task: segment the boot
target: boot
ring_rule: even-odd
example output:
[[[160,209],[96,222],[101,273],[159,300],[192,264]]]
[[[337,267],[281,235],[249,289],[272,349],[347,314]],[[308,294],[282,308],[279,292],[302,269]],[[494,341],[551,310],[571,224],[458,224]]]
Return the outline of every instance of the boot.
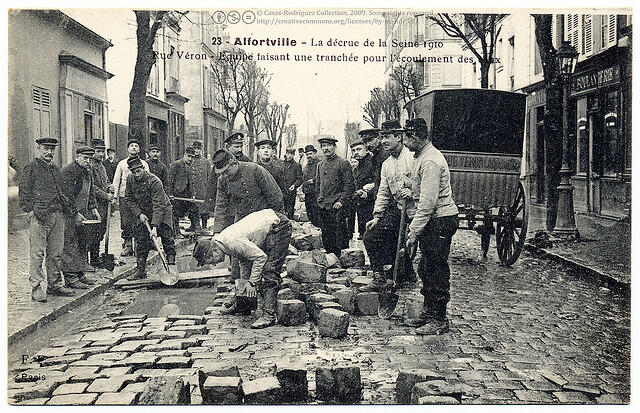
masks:
[[[99,251],[95,250],[91,251],[90,252],[90,259],[89,263],[92,267],[97,268],[103,268],[102,262],[101,262],[99,254]]]
[[[272,287],[264,288],[260,298],[261,298],[261,303],[262,315],[255,322],[250,325],[250,328],[255,329],[260,329],[275,325],[276,321],[276,304],[278,289],[277,285],[276,287]]]
[[[148,251],[143,253],[139,253],[136,259],[136,270],[131,276],[127,277],[128,280],[132,280],[143,279],[147,277],[146,269],[146,265],[147,259],[149,253]]]
[[[431,320],[435,319],[435,313],[427,299],[425,297],[423,305],[423,308],[418,317],[412,318],[408,318],[404,320],[404,324],[411,327],[420,327],[426,324]]]
[[[123,249],[121,253],[121,256],[132,256],[135,254],[134,253],[131,240],[126,240],[123,246]]]
[[[440,335],[449,332],[449,323],[448,319],[446,315],[446,310],[447,302],[433,302],[433,317],[429,320],[422,326],[416,329],[416,334],[421,335]]]
[[[226,306],[227,302],[220,311],[220,314],[225,315],[233,315],[237,314],[242,315],[251,315],[251,308],[247,305],[241,305],[237,299],[234,296],[229,302],[229,306]]]
[[[391,280],[387,280],[383,272],[379,270],[373,270],[373,278],[372,282],[365,286],[359,288],[359,291],[364,292],[380,292],[385,291],[391,287],[393,283]]]
[[[75,291],[72,290],[68,288],[61,286],[57,286],[59,287],[49,287],[47,293],[48,295],[57,296],[75,296]]]
[[[40,302],[46,302],[47,300],[47,295],[44,291],[41,286],[36,286],[38,287],[32,288],[32,294],[31,292],[32,299],[33,301]]]
[[[175,255],[169,255],[168,253],[167,257],[167,261],[168,265],[175,265],[176,263]]]

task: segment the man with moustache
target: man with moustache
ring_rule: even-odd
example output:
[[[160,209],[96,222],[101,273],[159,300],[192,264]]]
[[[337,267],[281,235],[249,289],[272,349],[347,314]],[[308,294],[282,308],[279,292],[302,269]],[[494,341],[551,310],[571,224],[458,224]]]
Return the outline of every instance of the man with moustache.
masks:
[[[376,128],[365,129],[358,132],[367,149],[371,155],[371,161],[375,172],[374,189],[371,191],[372,199],[375,199],[380,182],[382,165],[389,155],[389,153],[383,149],[380,139],[380,130]]]
[[[113,182],[114,175],[116,170],[117,164],[115,160],[115,150],[111,148],[106,149],[107,156],[105,160],[104,158],[103,164],[105,168],[109,182]]]
[[[285,211],[288,218],[293,220],[293,217],[297,192],[297,188],[302,184],[302,174],[303,176],[302,167],[294,160],[295,152],[295,147],[286,149],[284,164],[284,182],[286,190],[284,197]]]
[[[62,258],[62,268],[67,286],[76,289],[87,289],[93,282],[86,277],[85,273],[88,269],[87,255],[88,239],[87,229],[83,223],[84,220],[91,219],[101,220],[102,218],[97,208],[91,166],[92,158],[95,152],[93,148],[86,146],[81,146],[76,151],[76,160],[65,167],[61,170],[63,181],[63,193],[71,203],[71,213],[66,216],[65,224],[64,243]]]
[[[132,243],[133,235],[133,218],[131,212],[127,207],[124,198],[126,187],[126,180],[130,173],[127,163],[127,157],[118,162],[112,183],[112,187],[118,200],[120,216],[123,244],[122,256],[129,256],[133,255],[133,247]],[[138,156],[140,151],[140,144],[137,139],[131,138],[127,144],[128,157]],[[143,167],[148,171],[150,166],[142,159]]]
[[[207,195],[207,186],[209,179],[209,175],[211,172],[211,166],[208,160],[204,157],[202,143],[199,141],[194,141],[192,145],[194,152],[193,159],[191,165],[191,171],[193,187],[193,195],[196,199],[205,200]],[[204,203],[198,203],[194,205],[198,210],[200,220],[197,224],[195,229],[206,228],[208,227],[209,211],[208,204]]]
[[[353,198],[354,202],[354,208],[357,214],[359,239],[362,239],[366,228],[366,224],[372,217],[375,198],[373,194],[373,190],[376,172],[372,162],[372,157],[361,139],[358,139],[350,144],[352,150],[353,156],[358,162],[358,165],[354,168],[355,191]]]
[[[112,201],[114,197],[113,193],[109,190],[109,185],[111,181],[108,180],[107,173],[103,164],[105,153],[105,143],[101,140],[92,140],[92,147],[95,151],[91,162],[91,169],[93,181],[93,189],[95,194],[98,211],[102,219],[100,224],[87,226],[88,238],[88,247],[90,259],[89,264],[95,268],[101,267],[101,263],[99,259],[100,244],[107,230],[106,223],[108,205]],[[83,282],[91,284],[94,282],[87,278]]]
[[[349,237],[346,219],[349,205],[354,191],[354,184],[352,170],[350,163],[336,154],[336,145],[337,139],[330,137],[324,137],[317,140],[326,158],[319,162],[314,180],[317,192],[317,204],[319,208],[319,218],[323,244],[326,251],[340,257],[342,249],[349,247]]]
[[[304,194],[306,211],[310,222],[316,227],[320,227],[319,214],[316,192],[314,181],[318,162],[317,155],[317,151],[313,145],[305,145],[305,154],[307,161],[303,171],[303,178],[302,190]]]
[[[70,212],[70,203],[63,193],[63,185],[61,171],[53,162],[53,158],[58,141],[54,138],[44,137],[36,140],[36,151],[37,157],[23,169],[19,189],[19,204],[22,210],[28,213],[29,225],[29,282],[31,286],[31,300],[39,302],[46,302],[47,295],[58,296],[72,296],[76,294],[73,290],[63,287],[60,274],[61,268],[61,257],[64,244],[65,214]],[[43,272],[42,265],[45,260],[46,276]],[[47,287],[45,292],[42,284],[46,281]]]
[[[176,197],[185,198],[192,198],[194,189],[192,180],[191,165],[195,150],[191,147],[186,147],[183,158],[171,163],[169,170],[168,180],[168,184],[165,191],[173,203],[174,231],[177,237],[182,236],[179,224],[180,219],[186,215],[189,219],[191,223],[188,230],[194,230],[199,224],[199,218],[198,210],[193,202],[173,199]]]
[[[148,162],[150,172],[158,177],[162,183],[163,187],[167,187],[168,177],[168,169],[166,165],[162,162],[160,160],[161,151],[159,146],[155,144],[151,144],[149,147],[149,152],[150,158]]]
[[[268,139],[262,139],[255,143],[257,150],[257,163],[268,171],[272,175],[282,192],[284,198],[288,191],[285,183],[284,176],[284,167],[282,163],[275,155],[276,142]]]
[[[380,131],[382,148],[391,155],[383,163],[381,170],[381,179],[374,205],[373,219],[366,223],[366,231],[363,239],[366,250],[369,256],[373,273],[373,280],[369,285],[362,287],[360,291],[382,291],[390,287],[390,280],[386,280],[393,272],[385,274],[382,269],[386,265],[394,266],[401,218],[402,202],[406,203],[406,209],[407,219],[411,219],[415,211],[415,203],[411,197],[413,158],[409,150],[403,143],[403,131],[398,120],[391,120],[383,123]],[[410,261],[406,259],[399,272],[403,278],[399,278],[398,282],[412,281],[415,277],[414,271]]]

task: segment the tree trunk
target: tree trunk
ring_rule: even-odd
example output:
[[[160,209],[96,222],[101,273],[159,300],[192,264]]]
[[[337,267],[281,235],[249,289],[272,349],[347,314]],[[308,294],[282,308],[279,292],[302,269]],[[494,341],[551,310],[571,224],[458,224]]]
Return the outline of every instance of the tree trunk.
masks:
[[[481,61],[480,63],[481,83],[481,88],[486,90],[489,86],[488,78],[490,67],[490,62],[488,61]]]

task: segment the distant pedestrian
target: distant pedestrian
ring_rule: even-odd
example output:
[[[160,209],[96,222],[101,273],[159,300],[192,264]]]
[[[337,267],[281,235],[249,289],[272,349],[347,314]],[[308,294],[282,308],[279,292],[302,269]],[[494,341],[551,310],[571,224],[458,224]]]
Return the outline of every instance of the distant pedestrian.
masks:
[[[255,144],[257,151],[257,163],[268,171],[272,175],[282,192],[284,198],[288,191],[284,177],[284,166],[282,161],[278,159],[275,150],[277,143],[274,141],[267,139],[263,139],[256,142]]]
[[[127,162],[127,157],[118,162],[112,183],[112,187],[118,200],[120,212],[120,222],[122,233],[123,245],[122,256],[129,256],[133,255],[133,247],[132,243],[133,235],[133,218],[130,211],[127,207],[124,198],[127,178],[130,174]],[[140,142],[136,139],[129,139],[127,149],[129,157],[138,156],[140,151]],[[146,161],[142,160],[143,167],[148,171],[149,167]]]
[[[65,222],[64,243],[62,259],[62,268],[65,278],[65,284],[69,287],[76,289],[86,289],[94,283],[86,277],[85,273],[90,270],[87,258],[88,247],[90,241],[88,229],[82,221],[95,219],[101,222],[102,218],[98,210],[95,196],[91,164],[92,158],[95,152],[93,148],[86,146],[81,146],[76,151],[76,160],[65,167],[61,170],[63,181],[63,191],[65,195],[71,202],[71,214],[67,215]]]
[[[414,244],[419,243],[421,255],[418,271],[423,284],[421,292],[424,297],[423,309],[418,317],[405,320],[406,325],[419,327],[415,333],[427,335],[440,334],[449,332],[449,324],[446,312],[447,304],[450,298],[450,272],[448,260],[452,238],[458,227],[457,215],[458,209],[452,197],[449,168],[446,160],[440,151],[433,146],[426,122],[422,117],[406,121],[406,146],[414,152],[413,178],[411,194],[417,207],[409,228],[406,244],[409,250]]]
[[[31,287],[31,297],[33,301],[43,302],[47,300],[47,295],[60,296],[73,296],[76,292],[62,286],[61,270],[65,225],[65,214],[70,213],[71,206],[62,189],[63,185],[61,171],[53,162],[53,158],[58,141],[54,138],[45,137],[36,140],[36,158],[24,167],[19,186],[19,203],[22,210],[28,213],[29,225],[29,280]],[[46,276],[41,268],[45,261]],[[46,280],[47,287],[45,292],[42,284]]]
[[[359,239],[362,239],[366,229],[366,222],[372,219],[375,196],[373,193],[376,178],[375,176],[376,172],[372,161],[372,157],[361,139],[358,139],[350,144],[352,150],[353,156],[358,161],[358,165],[354,168],[355,192],[353,197],[354,209],[357,213],[357,223]]]
[[[282,214],[271,209],[264,209],[250,214],[233,224],[214,236],[212,240],[200,242],[195,246],[193,254],[199,265],[210,264],[216,264],[224,261],[225,254],[241,260],[246,264],[241,266],[242,278],[248,280],[245,293],[248,298],[256,297],[259,292],[259,305],[262,311],[261,316],[249,327],[257,329],[273,326],[276,322],[276,307],[278,291],[281,281],[281,274],[285,258],[287,254],[292,232],[291,222]]]
[[[307,161],[303,171],[303,180],[302,189],[305,199],[306,212],[310,222],[316,227],[320,227],[319,214],[319,209],[317,203],[317,197],[315,183],[315,178],[318,162],[317,151],[313,145],[305,145],[305,154]]]
[[[160,237],[167,260],[170,265],[175,264],[176,249],[174,239],[172,205],[162,186],[159,177],[145,170],[141,161],[138,157],[130,157],[127,162],[132,174],[128,175],[125,199],[127,206],[132,213],[134,226],[136,265],[136,272],[129,277],[129,279],[139,279],[146,278],[146,262],[150,251],[155,248],[145,224],[148,223],[151,228],[153,234]]]
[[[322,240],[325,250],[329,253],[334,253],[339,257],[342,249],[348,248],[349,242],[348,229],[346,223],[346,215],[354,190],[354,184],[351,164],[336,154],[336,145],[337,139],[329,137],[318,139],[320,146],[326,158],[319,162],[314,180],[317,193],[317,204],[319,208],[319,218],[322,235]]]
[[[191,164],[191,168],[193,187],[193,195],[196,199],[205,200],[207,195],[207,186],[209,179],[209,175],[211,172],[211,165],[208,159],[203,154],[203,149],[201,141],[196,141],[192,144],[194,151],[194,156]],[[206,203],[196,203],[195,205],[198,211],[201,222],[198,226],[206,229],[208,226],[208,221],[210,214],[209,205]]]
[[[294,160],[295,153],[295,149],[293,148],[286,149],[284,164],[284,182],[286,190],[284,194],[284,201],[286,214],[289,219],[293,219],[293,217],[297,195],[297,189],[302,183],[303,174],[301,165]]]
[[[192,180],[191,166],[195,152],[192,147],[187,147],[182,158],[172,163],[169,169],[168,184],[165,191],[173,204],[174,230],[176,236],[181,236],[181,231],[179,225],[179,221],[186,215],[190,221],[190,227],[186,230],[192,232],[200,228],[200,219],[197,207],[194,202],[174,199],[175,198],[192,198],[194,194],[194,186]]]
[[[97,268],[101,267],[100,258],[100,244],[107,230],[106,224],[108,204],[114,199],[113,192],[109,190],[111,181],[109,181],[107,175],[103,162],[105,154],[105,143],[101,140],[92,140],[92,147],[95,151],[91,162],[91,170],[93,181],[93,188],[96,200],[97,208],[101,218],[100,224],[91,225],[87,227],[89,258],[90,267]],[[94,282],[85,277],[85,282],[91,284]]]
[[[149,146],[149,159],[148,164],[150,172],[155,175],[159,178],[164,188],[167,186],[168,178],[168,167],[160,160],[161,152],[160,147],[154,143]]]
[[[109,182],[113,182],[113,180],[117,166],[117,162],[115,159],[115,150],[109,147],[106,151],[107,157],[103,162],[107,175]]]

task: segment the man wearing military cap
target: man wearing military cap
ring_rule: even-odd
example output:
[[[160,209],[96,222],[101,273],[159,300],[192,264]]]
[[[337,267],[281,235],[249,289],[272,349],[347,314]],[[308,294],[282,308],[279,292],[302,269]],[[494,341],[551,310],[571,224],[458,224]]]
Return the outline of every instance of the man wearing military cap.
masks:
[[[129,256],[133,255],[133,247],[132,243],[133,235],[133,217],[131,212],[127,207],[124,198],[127,178],[130,174],[127,162],[127,158],[120,161],[117,165],[112,184],[112,187],[118,200],[119,205],[123,245],[122,256]],[[140,154],[140,144],[137,139],[131,138],[127,144],[128,157],[137,156]],[[148,171],[149,167],[146,161],[142,160],[143,167]]]
[[[106,232],[106,221],[108,205],[114,198],[112,191],[109,190],[110,182],[108,179],[106,170],[103,164],[106,146],[103,140],[92,140],[92,147],[95,151],[91,161],[91,170],[93,181],[93,189],[95,194],[97,207],[99,213],[102,219],[100,224],[91,225],[87,227],[88,240],[89,260],[90,266],[95,268],[100,267],[99,256],[100,243]],[[87,277],[84,282],[93,283]]]
[[[366,228],[366,224],[372,217],[375,198],[373,191],[375,183],[375,169],[372,162],[372,157],[361,139],[357,139],[350,144],[353,156],[358,161],[358,165],[354,168],[355,192],[353,196],[355,210],[357,215],[359,239],[362,239]]]
[[[90,219],[101,221],[102,217],[98,212],[91,169],[91,163],[95,150],[87,146],[80,146],[76,151],[76,160],[65,167],[61,171],[63,179],[63,191],[65,195],[71,202],[71,213],[66,216],[65,224],[64,243],[62,259],[62,270],[65,276],[65,282],[67,286],[76,289],[87,289],[93,282],[86,277],[85,272],[90,269],[87,259],[88,239],[87,229],[83,221]]]
[[[317,151],[313,145],[306,145],[304,149],[307,161],[303,171],[303,179],[302,190],[304,194],[306,211],[310,222],[316,227],[320,227],[319,214],[316,191],[314,182],[318,163],[317,155]]]
[[[160,147],[156,144],[150,144],[149,147],[149,161],[148,163],[150,172],[158,177],[163,185],[163,187],[166,187],[168,180],[168,169],[166,165],[160,160],[161,151]]]
[[[284,201],[286,214],[289,219],[293,219],[293,217],[297,192],[297,188],[302,184],[302,179],[303,175],[302,168],[299,163],[296,162],[294,158],[296,152],[294,148],[286,148],[285,159],[283,163],[284,171],[284,183],[286,191],[284,194]]]
[[[191,170],[193,186],[193,195],[196,199],[205,200],[207,196],[207,186],[209,179],[209,175],[211,172],[211,166],[209,162],[203,154],[203,149],[201,141],[194,141],[192,145],[194,152],[193,159],[191,165]],[[197,228],[207,228],[210,213],[208,203],[194,204],[198,210],[199,217],[201,221],[197,223]]]
[[[282,192],[284,198],[288,191],[285,183],[284,176],[284,164],[279,160],[275,154],[276,142],[269,139],[263,139],[256,142],[255,145],[257,149],[257,163],[268,171],[272,175]]]
[[[70,211],[70,204],[63,192],[63,185],[61,171],[53,162],[55,151],[58,141],[54,138],[44,137],[36,140],[36,158],[24,167],[19,186],[19,204],[22,210],[28,213],[29,225],[29,282],[31,286],[31,297],[33,301],[43,302],[47,300],[47,295],[60,296],[70,296],[75,295],[74,291],[63,287],[60,275],[61,267],[61,257],[64,243],[65,221],[65,214]],[[42,264],[45,260],[46,277],[42,270]],[[47,287],[45,291],[42,284],[46,281]]]
[[[192,179],[191,166],[195,152],[193,148],[189,146],[185,150],[185,152],[182,158],[170,164],[168,179],[168,184],[165,191],[173,203],[174,229],[176,236],[181,236],[179,224],[179,220],[186,215],[190,221],[189,231],[194,231],[200,227],[199,216],[197,207],[194,202],[179,200],[175,200],[174,197],[187,198],[192,198],[194,191],[194,185]]]
[[[141,161],[138,157],[130,157],[128,161],[128,166],[131,172],[127,179],[127,183],[125,195],[125,200],[134,217],[134,229],[136,264],[136,272],[129,277],[129,279],[141,279],[146,277],[146,262],[150,250],[155,248],[146,227],[145,222],[152,228],[152,233],[160,237],[167,257],[168,264],[174,265],[176,252],[173,231],[173,212],[171,203],[163,188],[162,184],[157,176],[145,170]]]
[[[326,158],[319,162],[314,180],[317,192],[317,202],[319,209],[319,216],[323,245],[328,253],[335,253],[339,258],[342,249],[348,248],[350,238],[348,233],[347,222],[348,207],[354,193],[354,183],[351,165],[347,160],[343,159],[336,154],[336,139],[332,137],[323,137],[317,140]]]

